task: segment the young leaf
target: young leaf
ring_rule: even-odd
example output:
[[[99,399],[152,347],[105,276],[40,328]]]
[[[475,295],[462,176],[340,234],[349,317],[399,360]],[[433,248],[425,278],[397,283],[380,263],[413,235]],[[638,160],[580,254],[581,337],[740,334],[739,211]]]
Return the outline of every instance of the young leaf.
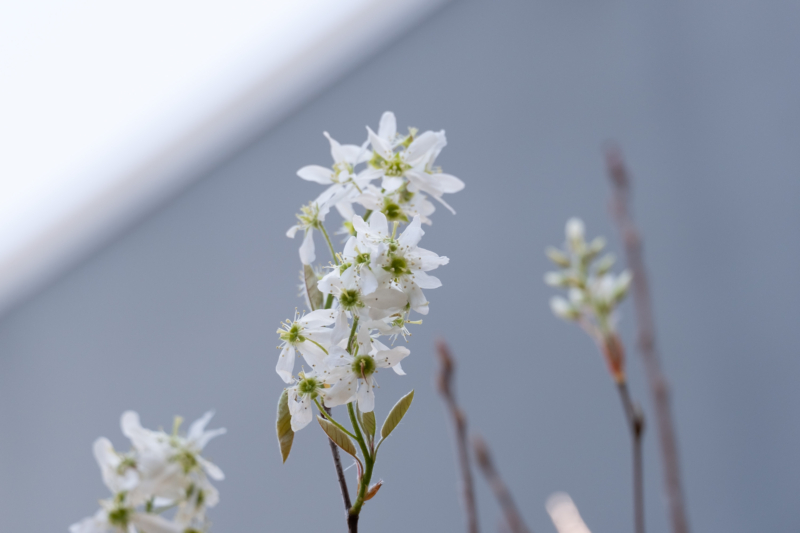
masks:
[[[412,391],[400,399],[394,406],[387,417],[381,429],[381,436],[384,440],[393,431],[400,422],[408,410],[414,397],[414,391]]]
[[[317,418],[319,423],[323,430],[334,443],[345,452],[356,458],[356,449],[353,443],[346,433],[337,427],[332,423],[320,415],[318,415]]]
[[[364,413],[361,413],[361,420],[362,426],[365,432],[372,437],[374,437],[376,429],[376,422],[374,412],[368,412]]]
[[[276,425],[278,441],[284,464],[290,453],[293,442],[294,434],[291,425],[291,417],[288,406],[288,394],[285,389],[281,395],[278,403],[277,414],[277,421]]]
[[[303,278],[307,302],[312,311],[324,308],[323,307],[323,294],[319,290],[317,286],[318,279],[313,269],[310,265],[304,265],[303,272]]]

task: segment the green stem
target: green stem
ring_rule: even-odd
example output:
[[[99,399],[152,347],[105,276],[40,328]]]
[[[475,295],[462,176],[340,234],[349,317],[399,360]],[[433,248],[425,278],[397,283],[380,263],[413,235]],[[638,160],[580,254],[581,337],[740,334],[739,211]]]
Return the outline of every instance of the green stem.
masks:
[[[353,319],[353,322],[347,346],[347,351],[352,355],[353,353],[352,348],[354,339],[355,339],[359,318],[356,314]]]
[[[333,294],[328,294],[326,300],[325,304],[324,309],[329,309],[333,306],[332,305],[334,297]]]
[[[372,472],[374,464],[374,459],[369,453],[358,423],[352,401],[348,406],[348,410],[352,425],[356,434],[355,438],[359,444],[364,460],[364,472],[360,480],[357,498],[350,510],[350,515],[358,515],[364,502],[367,489],[371,480]]]
[[[366,210],[363,220],[366,222],[369,218],[371,215],[373,211],[371,210]]]
[[[329,421],[352,438],[357,440],[357,436],[348,431],[346,428],[339,423],[330,415],[324,409],[316,398],[312,401],[314,401],[318,408],[321,414]]]
[[[319,228],[325,239],[328,245],[330,251],[332,255],[334,261],[338,266],[339,262],[338,258],[336,255],[334,248],[327,232],[323,224],[320,221]]]

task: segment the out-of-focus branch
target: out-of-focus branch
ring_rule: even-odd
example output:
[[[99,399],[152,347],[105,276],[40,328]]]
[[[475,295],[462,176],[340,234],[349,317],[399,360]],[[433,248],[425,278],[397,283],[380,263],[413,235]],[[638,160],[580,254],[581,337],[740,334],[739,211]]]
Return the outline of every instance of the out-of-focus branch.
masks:
[[[530,533],[530,531],[524,522],[517,509],[510,492],[497,471],[494,465],[488,448],[484,440],[478,435],[474,435],[473,440],[473,447],[477,463],[479,466],[497,499],[503,511],[506,522],[511,533]]]
[[[611,210],[623,240],[626,259],[632,275],[634,305],[637,319],[638,345],[654,405],[661,450],[666,492],[673,533],[689,533],[689,528],[685,508],[680,472],[677,442],[671,409],[668,383],[660,367],[660,360],[655,341],[655,328],[647,276],[643,258],[641,237],[634,223],[629,210],[630,193],[630,180],[618,147],[611,147],[606,150],[607,168],[613,190]]]
[[[438,389],[446,404],[453,422],[455,440],[458,458],[458,463],[461,473],[463,506],[466,517],[468,533],[478,533],[479,530],[475,497],[469,459],[467,423],[463,412],[459,407],[456,401],[453,386],[454,361],[450,354],[449,349],[443,341],[437,341],[437,352],[440,362],[440,367],[437,384]]]
[[[634,533],[645,533],[644,505],[644,480],[642,454],[642,439],[645,425],[644,416],[640,408],[632,400],[625,382],[620,382],[617,387],[621,398],[632,438],[632,461],[634,509]]]

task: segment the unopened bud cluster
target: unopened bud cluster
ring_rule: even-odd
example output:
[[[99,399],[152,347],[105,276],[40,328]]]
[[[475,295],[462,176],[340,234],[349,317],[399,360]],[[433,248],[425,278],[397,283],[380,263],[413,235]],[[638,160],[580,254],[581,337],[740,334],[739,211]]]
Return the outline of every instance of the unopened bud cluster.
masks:
[[[208,479],[221,480],[225,477],[218,467],[200,455],[204,447],[213,438],[224,433],[225,429],[205,430],[213,414],[209,412],[192,424],[185,435],[180,432],[181,418],[176,418],[172,434],[142,428],[137,412],[129,411],[123,414],[121,420],[122,433],[131,440],[131,449],[127,452],[118,452],[107,438],[99,438],[94,442],[93,451],[105,484],[112,494],[109,498],[100,501],[100,509],[93,515],[71,526],[70,533],[199,533],[207,531],[210,525],[206,518],[206,509],[215,506],[219,499],[217,490]]]
[[[615,328],[617,307],[626,296],[632,279],[629,271],[625,270],[618,274],[611,273],[615,258],[611,253],[603,255],[606,244],[602,236],[587,242],[585,235],[585,228],[581,219],[573,218],[566,223],[566,242],[563,249],[548,248],[546,254],[559,269],[545,274],[545,282],[552,286],[567,289],[567,297],[554,296],[550,302],[553,313],[563,319],[577,322],[598,343],[606,358],[613,376],[619,382],[624,381],[624,355]]]

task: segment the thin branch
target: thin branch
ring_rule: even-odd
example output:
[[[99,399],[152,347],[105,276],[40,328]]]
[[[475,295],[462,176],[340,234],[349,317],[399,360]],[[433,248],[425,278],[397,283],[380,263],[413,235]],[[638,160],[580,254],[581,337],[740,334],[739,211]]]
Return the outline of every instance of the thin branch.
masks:
[[[613,190],[611,210],[623,240],[627,262],[633,276],[633,300],[637,319],[638,345],[654,405],[662,458],[666,493],[673,533],[689,533],[689,527],[685,507],[680,472],[677,442],[671,409],[669,388],[667,380],[660,367],[660,360],[655,341],[655,329],[649,288],[643,259],[641,238],[629,211],[630,187],[629,177],[618,148],[611,147],[606,150],[607,168]]]
[[[641,410],[631,399],[626,383],[618,383],[618,388],[630,430],[632,441],[634,518],[634,532],[639,533],[645,533],[643,468],[642,459],[642,440],[644,429],[644,416]]]
[[[530,531],[524,522],[517,509],[510,492],[497,471],[494,465],[488,448],[484,440],[478,435],[473,435],[473,447],[477,463],[482,471],[504,513],[505,521],[512,533],[530,533]]]
[[[345,508],[345,516],[348,522],[348,528],[351,533],[355,533],[350,524],[350,514],[351,502],[348,488],[338,448],[331,439],[327,439],[330,447],[342,497]],[[326,407],[325,410],[328,415],[330,415],[330,409]]]
[[[464,511],[466,515],[468,533],[478,533],[479,529],[478,524],[477,509],[469,460],[467,438],[467,425],[465,415],[457,405],[452,384],[452,379],[454,371],[454,362],[447,346],[443,341],[437,341],[437,351],[440,362],[440,369],[438,377],[438,389],[446,404],[453,422],[458,458],[462,481],[462,492]]]

